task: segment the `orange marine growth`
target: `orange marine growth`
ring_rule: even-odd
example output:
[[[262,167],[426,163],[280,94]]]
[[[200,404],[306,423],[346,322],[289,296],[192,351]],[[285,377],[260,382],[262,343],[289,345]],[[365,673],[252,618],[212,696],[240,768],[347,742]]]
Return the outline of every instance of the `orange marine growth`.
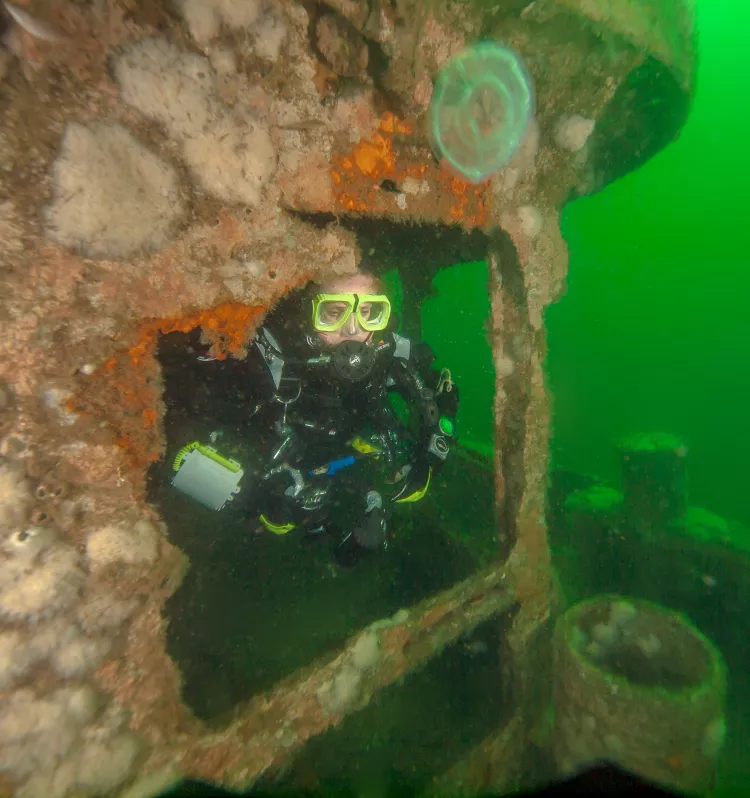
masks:
[[[355,151],[353,157],[357,167],[361,173],[376,180],[388,176],[392,176],[395,171],[396,161],[393,149],[393,134],[411,135],[413,131],[413,124],[399,120],[392,112],[386,112],[383,116],[379,126],[381,132],[375,133],[370,141],[361,141]]]
[[[488,220],[487,195],[488,183],[473,185],[462,179],[444,163],[439,166],[433,162],[403,158],[397,152],[398,139],[415,135],[415,125],[388,112],[381,117],[378,131],[367,140],[361,141],[350,153],[334,156],[331,172],[336,204],[339,210],[350,213],[384,215],[402,212],[404,205],[398,205],[394,194],[382,190],[383,182],[388,180],[398,187],[408,178],[431,185],[434,190],[420,199],[410,197],[408,201],[412,214],[438,219],[448,224],[459,224],[466,228],[482,227]]]
[[[359,171],[363,174],[374,179],[393,174],[395,167],[395,160],[391,139],[385,137],[379,133],[375,133],[371,141],[361,141],[354,153],[354,160]]]
[[[255,324],[266,310],[264,306],[249,306],[238,303],[224,303],[211,309],[199,311],[182,316],[155,320],[141,328],[138,342],[128,350],[133,364],[137,366],[143,356],[152,354],[158,335],[174,332],[187,332],[200,326],[212,346],[211,354],[219,359],[224,359],[231,354],[235,355],[240,354],[255,330]]]
[[[219,359],[241,354],[252,335],[266,308],[262,306],[249,306],[236,303],[226,303],[212,308],[180,316],[149,321],[140,328],[136,342],[127,349],[116,353],[96,372],[86,382],[75,403],[78,410],[92,412],[107,420],[113,429],[117,430],[116,442],[128,452],[136,466],[143,466],[157,460],[161,454],[162,439],[159,422],[162,414],[160,377],[155,352],[159,334],[190,331],[198,326],[202,327],[204,336],[211,344],[211,353]]]
[[[400,120],[388,111],[381,118],[378,131],[368,140],[362,140],[350,154],[334,157],[331,175],[333,183],[337,190],[337,205],[344,210],[352,212],[364,212],[371,208],[367,198],[383,179],[394,177],[396,169],[396,157],[393,146],[393,139],[396,134],[409,135],[413,132],[413,125]]]
[[[466,227],[481,227],[487,220],[488,214],[485,199],[487,184],[473,185],[454,175],[451,170],[445,170],[440,173],[439,183],[441,191],[445,191],[451,198],[449,212],[450,222],[462,224]]]

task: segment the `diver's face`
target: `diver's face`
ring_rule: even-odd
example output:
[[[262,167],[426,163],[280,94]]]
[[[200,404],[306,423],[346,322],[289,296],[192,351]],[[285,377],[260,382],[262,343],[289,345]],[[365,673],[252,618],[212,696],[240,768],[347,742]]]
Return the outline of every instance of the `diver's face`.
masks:
[[[322,286],[321,293],[336,294],[352,293],[360,295],[378,293],[378,284],[370,275],[356,274],[348,277],[332,281]],[[320,340],[330,347],[334,347],[347,340],[351,341],[366,342],[372,333],[363,329],[357,320],[356,313],[352,313],[343,326],[334,332],[319,332],[318,335]],[[334,303],[326,312],[331,315],[325,320],[332,322],[336,320],[336,313],[342,313],[347,309],[343,302],[339,309]],[[367,317],[368,307],[366,303],[360,307],[363,316]]]

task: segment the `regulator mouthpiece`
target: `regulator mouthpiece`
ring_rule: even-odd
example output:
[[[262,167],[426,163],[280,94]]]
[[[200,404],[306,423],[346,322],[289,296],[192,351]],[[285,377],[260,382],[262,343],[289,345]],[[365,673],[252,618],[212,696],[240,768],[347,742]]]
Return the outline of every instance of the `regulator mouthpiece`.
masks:
[[[345,380],[356,382],[365,378],[371,372],[375,359],[374,350],[364,342],[352,341],[344,341],[336,347],[333,357],[333,367],[336,374]]]

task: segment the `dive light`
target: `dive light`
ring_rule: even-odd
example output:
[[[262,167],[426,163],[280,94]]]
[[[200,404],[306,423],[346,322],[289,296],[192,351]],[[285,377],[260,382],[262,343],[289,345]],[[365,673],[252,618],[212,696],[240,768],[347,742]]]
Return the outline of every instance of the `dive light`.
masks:
[[[199,442],[195,441],[182,448],[174,459],[173,466],[175,473],[171,483],[176,489],[192,498],[209,509],[220,510],[240,492],[239,483],[244,473],[239,463],[220,454],[214,449]]]

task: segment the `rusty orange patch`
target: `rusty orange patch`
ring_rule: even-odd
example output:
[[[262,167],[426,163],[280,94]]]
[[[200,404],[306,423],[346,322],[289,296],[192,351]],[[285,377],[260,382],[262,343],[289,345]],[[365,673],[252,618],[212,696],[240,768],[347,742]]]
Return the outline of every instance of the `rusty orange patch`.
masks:
[[[354,162],[361,173],[373,179],[392,174],[395,169],[395,160],[391,139],[377,132],[370,141],[361,141],[354,153]]]
[[[413,136],[417,128],[411,120],[401,120],[389,111],[381,117],[378,131],[367,140],[360,141],[351,152],[334,155],[330,172],[336,208],[343,212],[380,215],[392,213],[400,214],[405,205],[397,205],[394,193],[381,190],[384,179],[392,180],[399,187],[406,178],[427,182],[431,190],[420,196],[409,196],[406,201],[413,217],[440,220],[447,224],[458,224],[466,228],[482,227],[489,219],[487,182],[475,186],[463,180],[443,164],[428,163],[400,157],[395,146],[396,138]]]
[[[182,316],[156,320],[145,325],[141,328],[138,342],[130,348],[129,352],[133,365],[138,365],[144,356],[152,354],[158,334],[168,334],[174,332],[187,332],[200,326],[212,344],[211,354],[219,359],[224,359],[231,354],[239,354],[254,331],[254,324],[266,310],[264,306],[250,306],[230,302],[205,310],[199,311]]]
[[[74,403],[78,411],[92,411],[106,419],[117,430],[116,443],[127,451],[136,467],[142,467],[159,459],[163,445],[159,421],[162,415],[161,386],[158,364],[154,356],[159,334],[186,332],[200,326],[211,345],[211,354],[219,359],[242,353],[266,309],[263,305],[249,306],[236,303],[225,303],[213,308],[178,316],[152,320],[140,328],[136,342],[127,349],[117,352],[87,381],[83,390]]]

